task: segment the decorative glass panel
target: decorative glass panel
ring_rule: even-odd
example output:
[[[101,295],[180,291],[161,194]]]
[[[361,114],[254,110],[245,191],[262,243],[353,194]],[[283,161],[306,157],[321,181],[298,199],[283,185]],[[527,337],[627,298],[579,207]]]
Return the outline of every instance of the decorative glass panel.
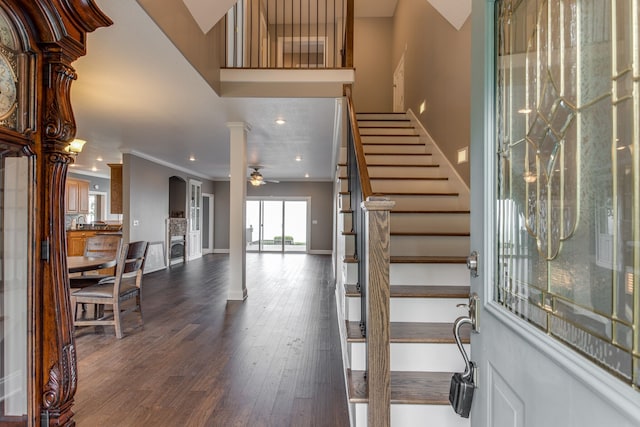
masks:
[[[498,156],[497,245],[498,275],[494,299],[506,308],[535,325],[630,384],[640,385],[640,144],[639,139],[640,127],[639,0],[503,0],[498,2],[496,22],[496,116]]]
[[[8,425],[14,422],[26,422],[27,412],[29,367],[28,362],[28,310],[29,268],[28,264],[29,234],[29,163],[28,159],[19,157],[5,157],[9,153],[6,145],[0,143],[3,153],[0,157],[0,379],[0,425]]]

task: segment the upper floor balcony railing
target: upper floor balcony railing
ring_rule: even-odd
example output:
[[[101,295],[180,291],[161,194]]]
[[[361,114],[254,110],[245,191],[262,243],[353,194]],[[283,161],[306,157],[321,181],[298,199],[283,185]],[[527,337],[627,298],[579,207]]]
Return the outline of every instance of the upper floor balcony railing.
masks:
[[[226,68],[265,69],[328,69],[349,68],[353,67],[353,0],[241,0],[228,11],[226,18]]]

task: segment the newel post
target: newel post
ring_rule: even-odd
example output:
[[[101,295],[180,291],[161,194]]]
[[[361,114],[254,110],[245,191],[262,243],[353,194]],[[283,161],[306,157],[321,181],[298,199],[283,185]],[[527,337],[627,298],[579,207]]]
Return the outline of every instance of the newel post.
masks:
[[[367,303],[366,323],[367,327],[367,364],[368,368],[367,381],[369,402],[368,400],[368,427],[390,427],[390,385],[391,381],[390,362],[390,283],[389,274],[390,252],[390,211],[396,203],[384,197],[378,197],[372,196],[362,203],[365,214],[366,257]]]

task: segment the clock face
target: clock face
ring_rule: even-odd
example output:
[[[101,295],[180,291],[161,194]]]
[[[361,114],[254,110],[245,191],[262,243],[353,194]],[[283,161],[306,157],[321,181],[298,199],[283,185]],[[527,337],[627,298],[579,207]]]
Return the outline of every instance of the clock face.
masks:
[[[12,113],[13,110],[16,105],[17,95],[17,83],[15,75],[9,62],[5,56],[0,53],[0,119],[5,118]]]

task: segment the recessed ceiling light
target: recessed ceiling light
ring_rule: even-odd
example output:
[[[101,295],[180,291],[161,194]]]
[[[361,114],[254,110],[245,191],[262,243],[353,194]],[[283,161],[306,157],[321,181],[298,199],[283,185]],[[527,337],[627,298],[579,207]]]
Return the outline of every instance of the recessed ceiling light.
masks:
[[[96,159],[96,161],[102,162],[103,160],[104,159],[100,156],[99,155]]]
[[[195,156],[191,155],[189,158],[189,161],[193,161],[192,162],[196,160]]]
[[[518,109],[518,113],[523,114],[528,114],[532,112],[532,110],[528,108],[523,108],[519,110]]]
[[[299,162],[302,161],[302,157],[301,155],[297,155],[295,158],[295,161]]]
[[[309,174],[307,172],[305,175],[305,178],[309,178]]]
[[[96,172],[98,170],[97,167],[93,166],[91,170],[94,172]]]
[[[276,124],[281,125],[285,124],[287,122],[283,119],[280,118],[275,120]]]

